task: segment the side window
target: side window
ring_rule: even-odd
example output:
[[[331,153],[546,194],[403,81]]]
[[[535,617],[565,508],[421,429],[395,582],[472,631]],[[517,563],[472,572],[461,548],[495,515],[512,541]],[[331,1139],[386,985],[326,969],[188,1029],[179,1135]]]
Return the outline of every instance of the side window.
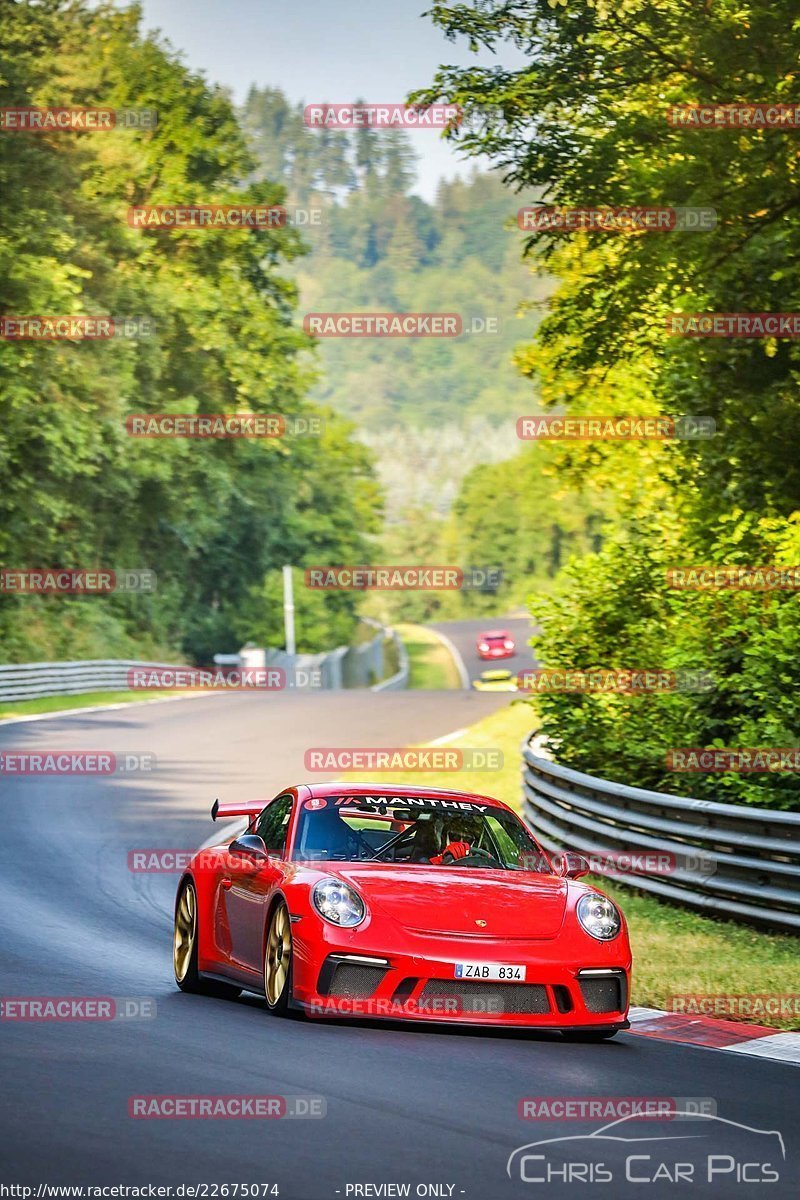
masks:
[[[268,850],[277,853],[281,853],[285,850],[287,833],[292,807],[292,795],[282,796],[271,802],[258,819],[255,832],[262,837]]]
[[[519,849],[512,838],[497,819],[487,814],[486,821],[499,850],[506,863],[516,865],[519,855]]]

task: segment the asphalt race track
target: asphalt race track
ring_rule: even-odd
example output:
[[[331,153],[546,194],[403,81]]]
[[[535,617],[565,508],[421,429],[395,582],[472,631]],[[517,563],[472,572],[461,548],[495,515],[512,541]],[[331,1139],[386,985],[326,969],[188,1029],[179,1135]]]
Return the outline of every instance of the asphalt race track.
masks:
[[[534,630],[528,617],[487,617],[483,619],[434,623],[430,624],[432,629],[446,635],[457,649],[464,663],[471,681],[478,679],[483,671],[494,669],[506,669],[515,673],[532,666],[535,660],[529,642]],[[491,661],[482,660],[478,657],[477,643],[480,633],[497,629],[508,630],[516,642],[516,652],[512,657]]]
[[[507,699],[502,695],[463,693],[233,695],[172,702],[2,726],[0,750],[93,749],[156,754],[158,768],[149,774],[61,779],[2,778],[2,996],[132,996],[156,1001],[154,1018],[103,1022],[0,1022],[3,1088],[0,1180],[15,1184],[278,1184],[280,1196],[295,1200],[404,1194],[383,1190],[353,1192],[352,1185],[411,1184],[410,1194],[487,1200],[515,1196],[593,1196],[599,1183],[524,1183],[505,1174],[508,1155],[525,1142],[591,1133],[601,1122],[519,1120],[517,1102],[527,1096],[710,1097],[722,1118],[762,1131],[782,1131],[787,1155],[778,1184],[679,1184],[684,1196],[796,1196],[800,1076],[790,1065],[626,1035],[600,1046],[566,1043],[558,1036],[271,1018],[257,997],[226,1001],[180,994],[173,986],[170,931],[176,875],[131,873],[127,853],[135,848],[198,846],[214,831],[207,813],[213,798],[271,797],[281,786],[303,777],[303,753],[309,746],[408,744],[460,729]],[[129,1096],[174,1095],[323,1096],[328,1115],[318,1119],[138,1120],[128,1116]],[[746,1145],[749,1162],[777,1140],[714,1122],[706,1141],[646,1143],[638,1175],[704,1147],[719,1155]],[[603,1196],[675,1196],[677,1185],[656,1182],[641,1193],[618,1173]],[[647,1136],[678,1136],[678,1123],[648,1122]],[[622,1143],[607,1143],[604,1159],[622,1173]],[[438,1185],[439,1191],[416,1192],[417,1185]]]

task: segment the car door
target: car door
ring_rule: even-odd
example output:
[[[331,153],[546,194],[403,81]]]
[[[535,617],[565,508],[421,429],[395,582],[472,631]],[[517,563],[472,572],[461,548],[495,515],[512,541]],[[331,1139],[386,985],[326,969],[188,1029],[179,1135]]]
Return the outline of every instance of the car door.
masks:
[[[293,795],[282,795],[273,800],[260,815],[253,831],[263,839],[269,855],[268,859],[254,861],[244,856],[232,859],[223,881],[222,894],[231,942],[231,964],[261,975],[263,968],[263,936],[267,906],[273,891],[283,878],[285,850],[293,803]]]

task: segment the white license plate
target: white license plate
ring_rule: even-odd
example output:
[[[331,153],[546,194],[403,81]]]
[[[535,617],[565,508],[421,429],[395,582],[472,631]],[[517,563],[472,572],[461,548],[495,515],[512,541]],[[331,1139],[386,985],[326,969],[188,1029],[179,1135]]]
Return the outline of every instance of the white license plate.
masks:
[[[455,978],[495,981],[526,981],[526,967],[522,965],[515,965],[484,963],[457,963],[455,967]]]

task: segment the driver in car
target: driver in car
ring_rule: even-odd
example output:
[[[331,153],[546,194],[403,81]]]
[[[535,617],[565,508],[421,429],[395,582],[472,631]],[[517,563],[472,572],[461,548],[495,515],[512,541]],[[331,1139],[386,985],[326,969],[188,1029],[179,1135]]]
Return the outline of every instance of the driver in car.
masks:
[[[447,865],[469,855],[472,851],[473,845],[480,837],[480,819],[466,815],[457,815],[449,820],[445,825],[442,832],[441,845],[444,847],[440,853],[430,858],[430,863],[434,865]]]

